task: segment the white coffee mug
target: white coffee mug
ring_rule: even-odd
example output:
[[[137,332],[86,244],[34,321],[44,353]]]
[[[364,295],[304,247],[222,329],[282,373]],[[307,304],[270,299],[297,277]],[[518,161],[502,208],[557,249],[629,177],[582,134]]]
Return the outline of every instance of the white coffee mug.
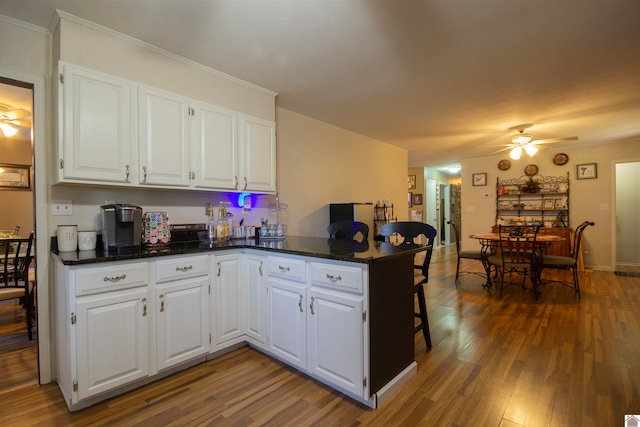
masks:
[[[78,246],[77,233],[77,225],[59,225],[57,228],[57,238],[58,250],[61,252],[67,252],[76,251]]]
[[[80,251],[91,250],[89,251],[95,250],[96,246],[97,232],[95,231],[78,231],[78,248]]]

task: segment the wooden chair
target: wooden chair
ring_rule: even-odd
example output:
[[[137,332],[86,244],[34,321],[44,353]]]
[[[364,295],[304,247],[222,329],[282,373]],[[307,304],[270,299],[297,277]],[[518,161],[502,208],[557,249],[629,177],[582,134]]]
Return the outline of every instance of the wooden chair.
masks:
[[[487,277],[486,274],[481,272],[468,271],[460,272],[460,265],[461,259],[470,259],[480,261],[482,261],[482,250],[468,250],[462,251],[460,248],[460,235],[459,230],[456,224],[450,221],[446,223],[450,225],[454,232],[456,246],[457,258],[455,281],[456,285],[458,284],[459,280],[459,276],[470,274],[476,275],[485,279],[486,281]],[[482,286],[487,286],[488,282],[487,283]]]
[[[540,226],[536,226],[531,228],[526,228],[515,226],[499,226],[499,244],[497,253],[488,257],[489,264],[495,266],[500,280],[500,298],[502,298],[503,290],[506,286],[518,284],[525,290],[532,290],[537,299],[538,293],[537,288],[539,281],[539,276],[542,266],[542,255],[536,241]],[[523,277],[522,283],[508,282],[505,279],[507,275],[512,276],[513,274],[522,275]],[[526,289],[526,281],[529,277],[532,287]]]
[[[350,221],[340,221],[330,224],[327,229],[332,239],[342,240],[347,239],[362,242],[368,241],[369,228],[367,224],[356,221]],[[359,232],[361,236],[357,236]]]
[[[432,345],[425,299],[424,286],[428,281],[429,268],[432,255],[433,245],[437,232],[435,228],[428,224],[417,222],[396,222],[384,224],[380,229],[380,234],[385,237],[386,242],[390,243],[395,238],[397,245],[412,245],[416,244],[416,237],[423,235],[426,239],[425,247],[427,247],[424,260],[422,264],[414,264],[414,268],[420,272],[417,276],[414,285],[414,292],[418,298],[419,312],[414,314],[415,317],[420,319],[420,323],[414,327],[414,334],[422,330],[427,349],[431,349]]]
[[[4,300],[19,299],[26,311],[28,339],[33,340],[32,327],[32,320],[34,316],[34,287],[30,286],[29,275],[29,268],[32,258],[31,251],[35,234],[31,232],[29,238],[19,238],[3,239],[4,249],[4,254],[0,268],[0,300]]]
[[[543,268],[569,268],[572,270],[573,278],[573,282],[553,280],[545,280],[542,284],[557,283],[568,286],[573,288],[580,299],[579,273],[578,262],[580,251],[582,237],[585,230],[588,226],[595,226],[595,223],[591,221],[585,221],[576,228],[570,252],[570,256],[543,255],[542,264]]]

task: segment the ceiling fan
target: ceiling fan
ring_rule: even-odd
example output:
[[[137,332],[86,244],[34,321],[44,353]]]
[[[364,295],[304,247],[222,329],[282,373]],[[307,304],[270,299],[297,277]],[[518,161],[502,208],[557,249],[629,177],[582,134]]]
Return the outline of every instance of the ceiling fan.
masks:
[[[562,142],[579,140],[577,136],[569,137],[553,138],[538,140],[534,140],[532,135],[524,132],[527,128],[532,127],[532,124],[522,124],[511,128],[508,130],[517,130],[518,134],[514,135],[511,140],[511,144],[508,144],[504,150],[510,150],[510,159],[519,160],[524,150],[529,156],[534,156],[538,150],[538,145],[543,144]]]
[[[18,130],[16,127],[24,127],[31,128],[31,113],[26,110],[18,108],[14,108],[8,104],[0,103],[0,128],[5,136],[8,137],[15,135]]]

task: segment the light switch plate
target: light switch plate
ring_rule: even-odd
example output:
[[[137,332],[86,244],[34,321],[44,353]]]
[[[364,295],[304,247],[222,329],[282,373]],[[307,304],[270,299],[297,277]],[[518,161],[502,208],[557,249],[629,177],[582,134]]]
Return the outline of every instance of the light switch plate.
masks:
[[[73,209],[72,200],[56,200],[52,201],[51,208],[51,216],[67,216],[72,215]]]

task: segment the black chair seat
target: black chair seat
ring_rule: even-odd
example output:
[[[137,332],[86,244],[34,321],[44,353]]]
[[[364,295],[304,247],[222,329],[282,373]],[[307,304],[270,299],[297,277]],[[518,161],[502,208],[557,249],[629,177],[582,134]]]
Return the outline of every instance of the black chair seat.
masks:
[[[469,259],[481,260],[482,256],[481,251],[471,251],[468,250],[464,251],[460,251],[459,256],[460,254],[460,258]]]
[[[482,261],[483,256],[481,250],[460,250],[460,235],[458,227],[456,224],[448,220],[447,223],[453,228],[456,245],[457,259],[455,281],[456,285],[458,284],[460,276],[470,274],[476,275],[483,278],[487,279],[487,283],[482,286],[489,286],[489,280],[486,274],[479,272],[472,271],[468,271],[460,272],[460,265],[461,259],[466,259],[477,260]]]
[[[560,256],[549,255],[545,255],[543,259],[543,266],[554,266],[569,267],[573,267],[576,262],[575,258],[570,257]]]
[[[580,251],[582,237],[586,228],[590,226],[595,226],[595,223],[591,221],[585,221],[576,228],[569,257],[562,256],[546,255],[543,257],[542,264],[543,267],[560,267],[571,268],[573,277],[573,281],[571,282],[558,280],[543,280],[542,284],[558,283],[573,288],[579,298],[580,296],[580,290],[578,270],[578,259]]]

